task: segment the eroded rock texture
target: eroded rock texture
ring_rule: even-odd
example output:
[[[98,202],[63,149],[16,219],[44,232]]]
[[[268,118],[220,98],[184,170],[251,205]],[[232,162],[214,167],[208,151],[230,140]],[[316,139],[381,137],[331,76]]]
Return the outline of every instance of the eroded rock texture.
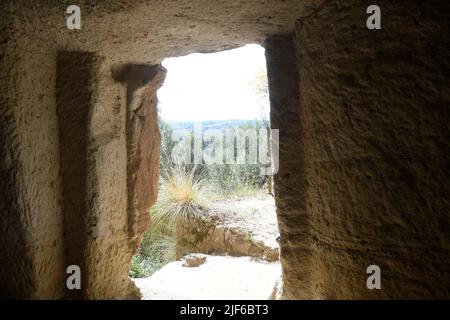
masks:
[[[148,66],[144,65],[114,65],[112,74],[115,79],[127,85],[126,110],[127,141],[128,199],[128,216],[129,236],[135,251],[139,248],[143,233],[150,227],[150,220],[149,209],[156,201],[159,179],[160,132],[158,127],[157,100],[156,92],[164,82],[166,71],[161,65]]]
[[[406,2],[379,4],[383,9],[383,30],[375,34],[364,28],[365,16],[355,0],[325,5],[316,13],[299,21],[292,39],[269,38],[266,45],[272,110],[272,125],[280,127],[280,171],[276,179],[277,204],[279,215],[285,298],[427,298],[449,297],[450,241],[448,185],[449,160],[446,154],[449,149],[448,131],[449,108],[447,41],[436,35],[448,32],[448,11],[436,3],[421,4]],[[380,266],[382,273],[382,290],[367,290],[365,269],[372,264]],[[293,70],[292,42],[296,44],[298,77]],[[299,104],[291,98],[298,95],[294,83],[299,87]]]
[[[272,225],[269,215],[275,213],[273,209],[268,206],[256,209],[249,207],[250,210],[241,212],[233,211],[232,207],[226,211],[224,204],[210,203],[209,205],[212,209],[203,211],[201,218],[191,221],[185,225],[177,227],[176,242],[176,258],[178,259],[192,252],[217,255],[238,256],[248,256],[267,261],[274,262],[279,260],[279,249],[276,240],[278,229],[276,226],[276,220]],[[259,209],[255,214],[248,212],[253,209],[255,211]],[[258,215],[265,215],[265,217],[255,217]],[[262,210],[273,210],[267,213]],[[224,210],[221,212],[216,209]]]
[[[182,0],[174,2],[143,0],[81,1],[82,30],[68,31],[64,17],[69,1],[43,1],[7,0],[0,3],[0,209],[0,296],[19,298],[131,298],[140,295],[128,277],[129,261],[149,223],[146,211],[156,198],[159,143],[155,110],[155,92],[164,79],[164,71],[158,65],[164,58],[195,52],[211,52],[266,41],[273,126],[280,129],[280,169],[276,181],[285,298],[398,298],[449,297],[450,279],[448,122],[449,118],[448,63],[449,5],[446,1],[377,1],[382,10],[382,31],[366,30],[368,1],[344,0],[232,1]],[[77,293],[67,292],[65,269],[70,262],[82,266],[83,290]],[[365,269],[372,263],[382,268],[382,290],[367,291]]]
[[[267,68],[271,110],[271,125],[273,129],[279,129],[279,169],[275,179],[275,196],[278,219],[278,224],[280,231],[280,255],[283,269],[284,287],[284,298],[307,298],[311,296],[310,288],[308,280],[310,276],[310,265],[309,260],[310,256],[309,219],[306,208],[306,191],[304,159],[303,135],[300,118],[299,103],[299,84],[294,42],[291,34],[271,36],[265,41]]]

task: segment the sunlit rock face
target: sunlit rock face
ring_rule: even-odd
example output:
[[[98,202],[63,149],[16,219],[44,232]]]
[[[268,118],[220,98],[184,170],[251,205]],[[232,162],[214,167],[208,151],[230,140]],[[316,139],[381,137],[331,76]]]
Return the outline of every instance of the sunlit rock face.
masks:
[[[276,211],[273,199],[271,195],[257,199],[246,199],[218,201],[209,201],[208,208],[203,211],[198,219],[190,219],[186,224],[177,226],[175,258],[179,259],[192,252],[199,252],[216,255],[237,256],[246,256],[269,262],[275,262],[279,260],[279,246],[276,239],[279,232],[277,225]]]
[[[156,199],[159,150],[155,93],[164,80],[165,71],[158,65],[164,58],[195,52],[214,52],[251,43],[266,43],[273,128],[280,129],[280,169],[275,181],[283,275],[283,297],[287,299],[314,298],[448,298],[450,293],[448,148],[449,101],[447,43],[449,7],[444,1],[378,1],[382,11],[382,30],[369,31],[366,27],[368,1],[347,0],[336,3],[316,0],[294,1],[178,1],[173,3],[148,1],[91,1],[81,6],[82,30],[67,30],[65,16],[67,1],[4,1],[0,3],[0,182],[0,296],[16,298],[139,298],[139,292],[128,277],[129,262],[149,224],[146,212]],[[66,289],[66,267],[72,263],[82,267],[82,291],[73,293]],[[374,263],[382,269],[382,290],[368,290],[366,268]]]

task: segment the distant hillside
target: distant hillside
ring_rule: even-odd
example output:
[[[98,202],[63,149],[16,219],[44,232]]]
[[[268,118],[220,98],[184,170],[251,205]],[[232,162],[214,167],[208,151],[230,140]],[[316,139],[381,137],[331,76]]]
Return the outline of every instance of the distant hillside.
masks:
[[[234,126],[238,127],[242,125],[249,124],[254,125],[258,122],[261,123],[261,120],[241,120],[235,119],[237,120],[212,120],[202,121],[203,130],[214,129],[223,129]],[[188,130],[192,130],[195,122],[168,122],[174,130],[184,129]]]

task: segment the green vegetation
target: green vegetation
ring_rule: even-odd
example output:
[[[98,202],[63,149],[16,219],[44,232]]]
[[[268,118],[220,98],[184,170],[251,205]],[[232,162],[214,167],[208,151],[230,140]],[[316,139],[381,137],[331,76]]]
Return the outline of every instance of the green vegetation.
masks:
[[[160,165],[161,178],[157,204],[151,209],[152,227],[145,235],[140,249],[137,255],[133,257],[130,272],[130,277],[147,277],[167,263],[175,260],[177,228],[193,219],[197,221],[207,207],[205,199],[211,201],[235,198],[255,197],[262,194],[273,193],[271,177],[260,175],[260,167],[255,164],[249,164],[191,165],[174,164],[171,153],[176,142],[172,141],[172,134],[174,129],[186,129],[192,133],[193,124],[187,123],[177,123],[172,125],[159,118],[161,137],[161,152]],[[255,74],[253,79],[248,85],[254,93],[260,104],[260,111],[259,120],[249,121],[240,120],[222,121],[203,121],[203,129],[215,129],[223,131],[231,127],[237,129],[269,129],[269,97],[267,77],[265,69],[261,67]],[[209,142],[203,142],[203,148],[208,147]],[[248,144],[245,144],[245,153],[248,154]],[[235,154],[239,151],[235,145]],[[267,136],[268,142],[271,136]]]
[[[178,228],[191,221],[200,221],[200,217],[205,207],[205,203],[203,191],[203,183],[195,167],[184,166],[180,165],[175,165],[169,168],[162,169],[161,184],[158,196],[158,202],[151,210],[152,222],[152,226],[145,235],[138,254],[133,257],[130,270],[130,276],[136,278],[147,277],[168,263],[175,259],[176,247],[176,233]]]
[[[134,278],[140,278],[149,276],[169,262],[175,260],[175,239],[169,230],[167,230],[153,226],[144,236],[139,252],[132,258],[130,272],[130,276]]]
[[[171,152],[175,143],[171,140],[172,128],[169,124],[160,119],[160,126],[162,142],[161,149],[161,170],[160,188],[156,205],[151,209],[152,227],[145,235],[138,254],[133,257],[130,270],[130,277],[147,277],[168,263],[175,260],[177,231],[186,223],[195,222],[201,222],[201,215],[207,209],[206,198],[211,201],[224,199],[255,196],[262,193],[267,193],[268,178],[260,174],[260,167],[255,164],[233,164],[201,165],[181,164],[176,159],[175,164],[171,156]],[[239,129],[250,129],[266,127],[266,123],[262,121],[239,122]],[[248,143],[245,150],[248,151]]]

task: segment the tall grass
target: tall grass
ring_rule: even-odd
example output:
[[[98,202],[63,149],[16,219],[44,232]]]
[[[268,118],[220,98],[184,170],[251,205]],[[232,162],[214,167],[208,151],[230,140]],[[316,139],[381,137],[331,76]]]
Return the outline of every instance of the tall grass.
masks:
[[[176,254],[176,244],[177,232],[191,223],[201,223],[201,216],[203,211],[206,210],[205,200],[205,196],[203,192],[203,182],[198,173],[196,167],[189,167],[178,164],[163,171],[157,204],[150,211],[153,223],[151,228],[145,235],[140,249],[138,255],[133,257],[130,272],[130,277],[147,277],[169,262],[175,260]]]
[[[185,166],[177,164],[168,170],[163,176],[158,199],[153,216],[154,225],[164,224],[172,228],[181,227],[194,220],[200,219],[203,211],[206,209],[203,182],[195,166]]]

